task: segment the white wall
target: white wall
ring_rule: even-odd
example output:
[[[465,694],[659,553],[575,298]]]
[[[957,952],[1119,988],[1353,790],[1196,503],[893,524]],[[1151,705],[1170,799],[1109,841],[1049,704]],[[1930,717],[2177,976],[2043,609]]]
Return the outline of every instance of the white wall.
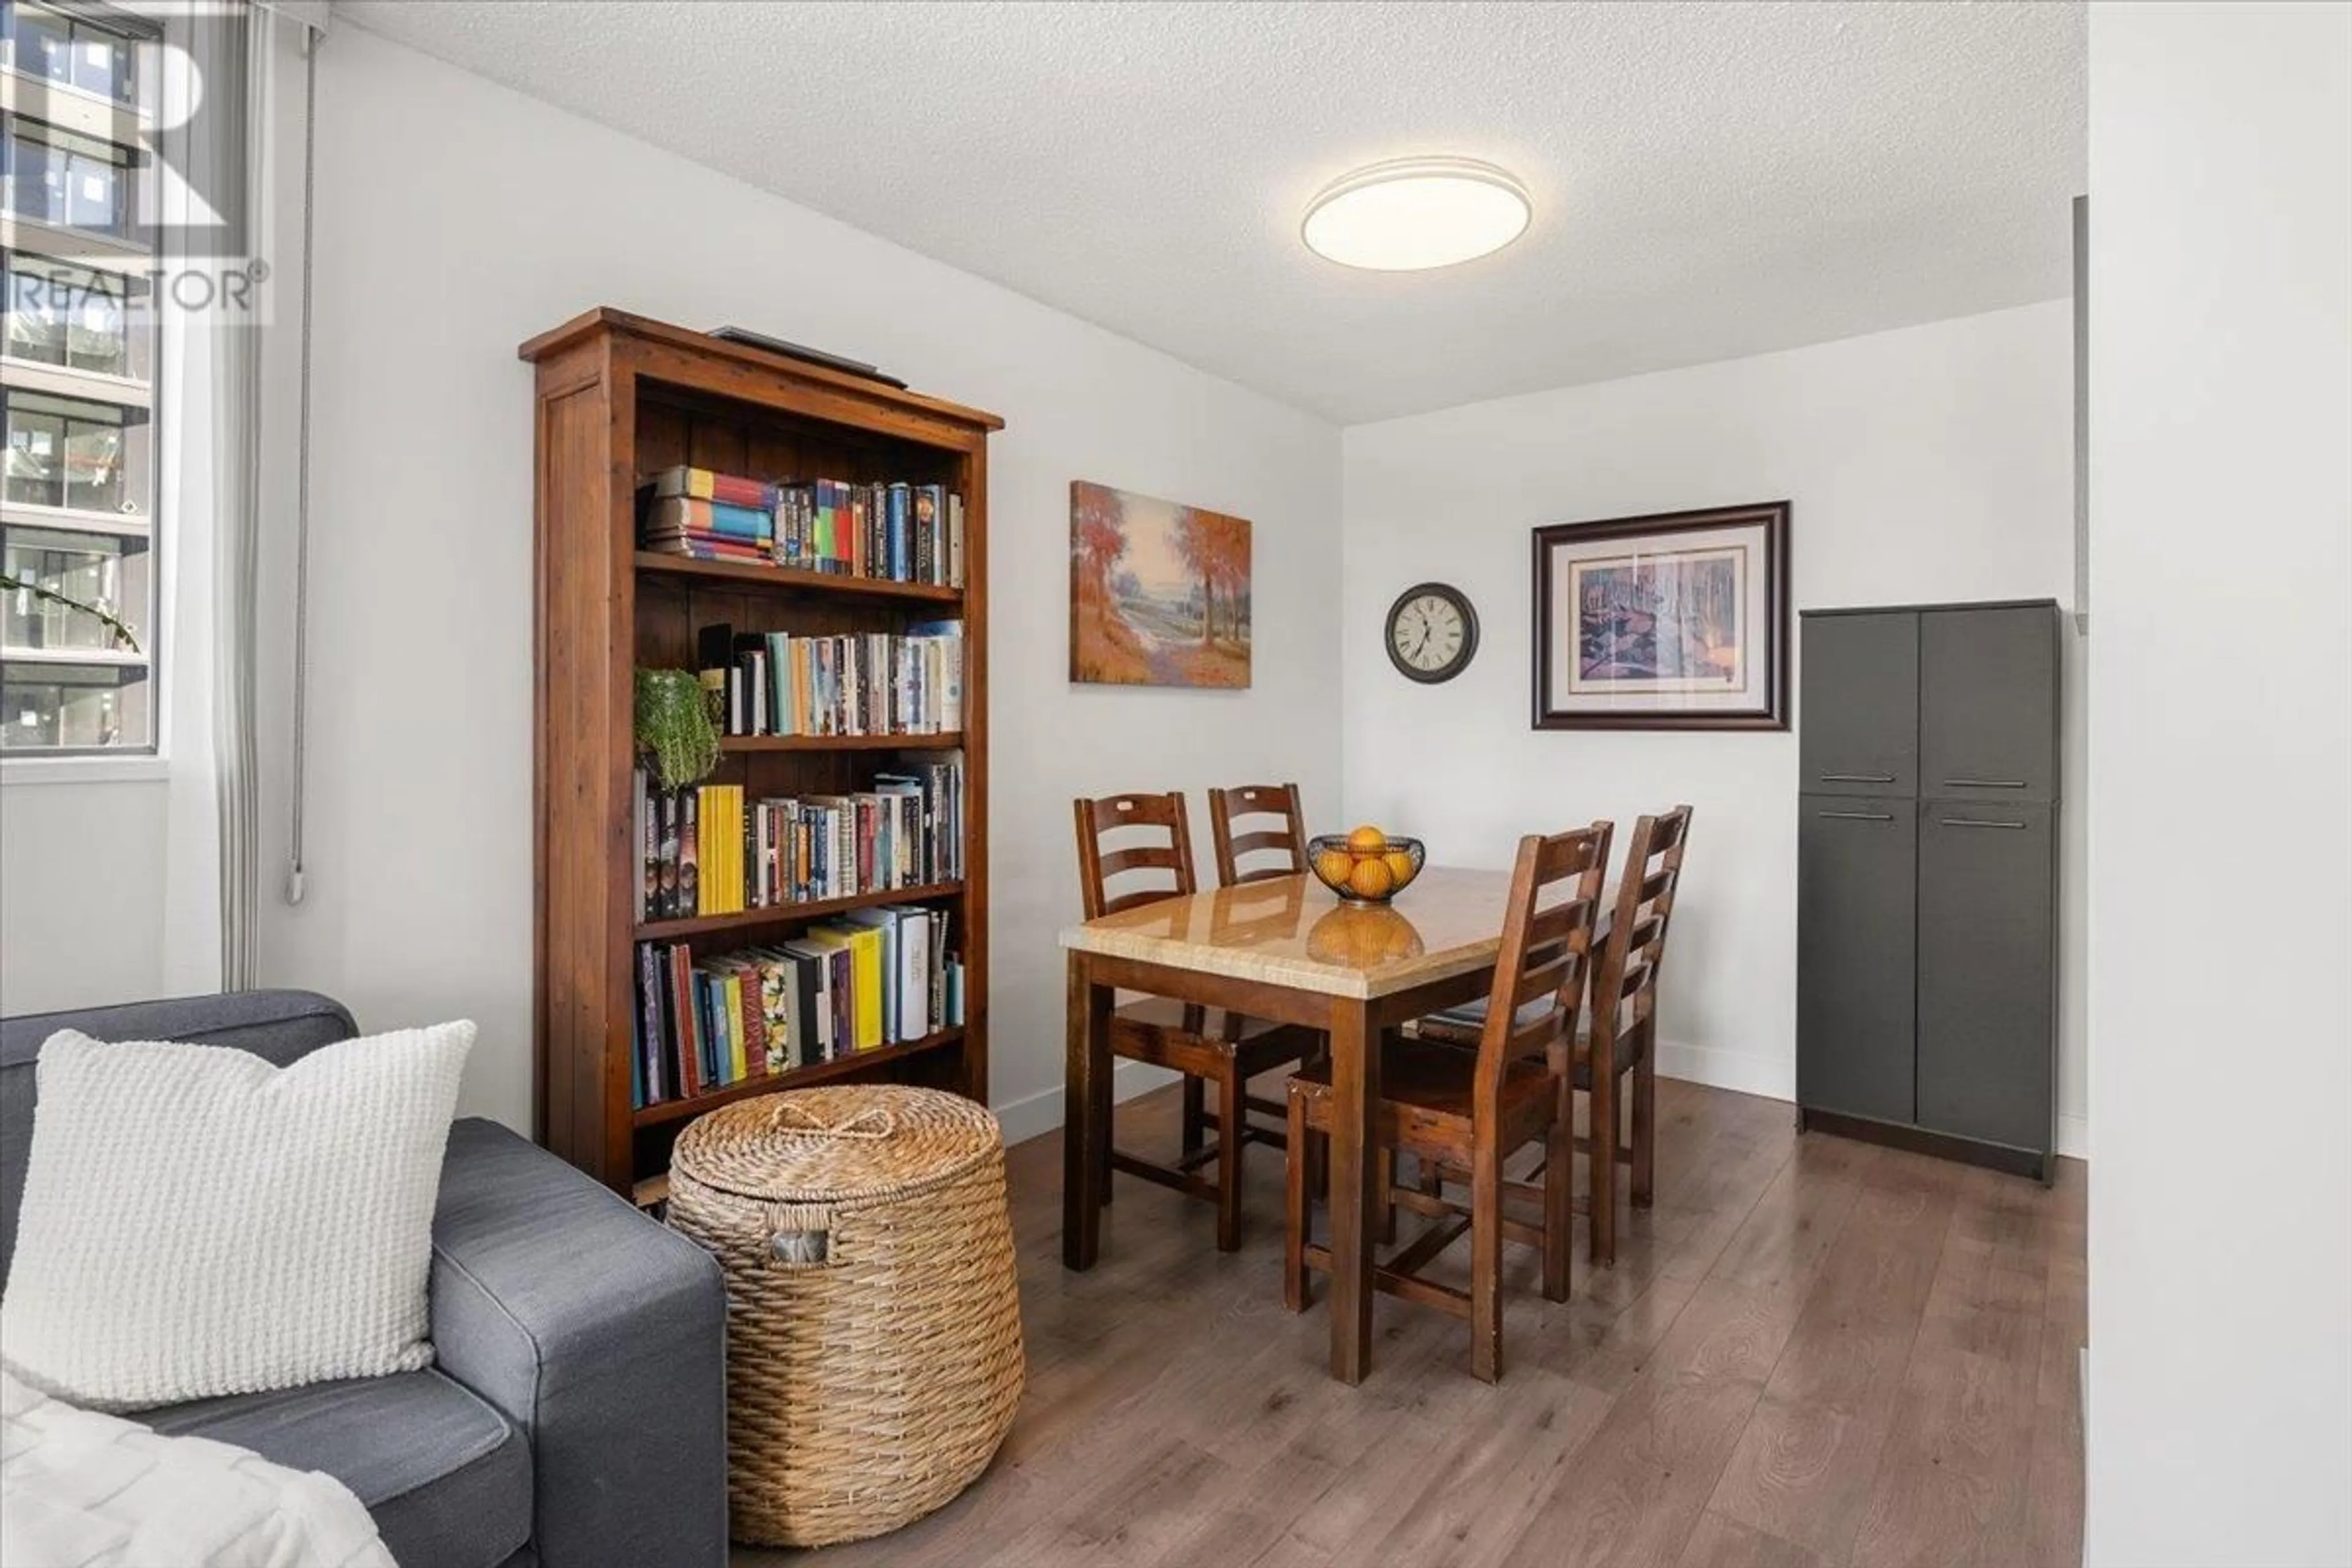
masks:
[[[163,911],[159,893],[165,872],[169,784],[159,776],[104,782],[24,782],[18,778],[0,779],[0,1015],[9,1016],[153,997],[163,991]]]
[[[2090,23],[2093,820],[2090,986],[2095,1158],[2090,1174],[2087,1558],[2094,1564],[2249,1568],[2352,1563],[2352,7],[2162,5],[2095,5]]]
[[[320,53],[309,897],[299,909],[272,904],[263,940],[265,978],[341,994],[371,1027],[462,1013],[483,1025],[465,1105],[527,1126],[530,1096],[531,377],[513,346],[584,309],[606,303],[695,326],[738,323],[880,363],[918,387],[997,411],[1008,421],[991,455],[994,1094],[1022,1129],[1058,1116],[1063,1032],[1057,929],[1076,911],[1068,799],[1128,786],[1202,790],[1212,782],[1296,778],[1318,820],[1338,805],[1339,714],[1328,684],[1337,632],[1338,446],[1333,427],[1029,300],[364,33],[340,26]],[[1255,685],[1242,694],[1072,689],[1066,683],[1067,484],[1083,478],[1234,512],[1255,521]],[[285,847],[282,788],[265,805],[264,889],[275,887]],[[282,753],[286,689],[280,671],[263,701],[274,717],[264,757]]]
[[[1530,527],[1782,498],[1792,502],[1792,589],[1795,607],[2071,595],[2073,551],[2071,305],[2059,301],[1759,357],[1456,408],[1345,431],[1345,815],[1423,837],[1439,861],[1506,866],[1517,835],[1605,816],[1620,822],[1684,801],[1696,806],[1692,858],[1676,909],[1675,978],[1662,1000],[1662,1071],[1783,1099],[1793,1095],[1797,751],[1795,733],[1540,732],[1530,730]],[[1482,646],[1468,671],[1446,685],[1421,688],[1394,674],[1382,649],[1382,614],[1399,591],[1427,577],[1457,584],[1480,611]],[[2063,1143],[2079,1153],[2084,1095],[2080,1028],[2080,809],[2067,812]],[[2069,700],[2069,763],[2080,756],[2079,694]]]

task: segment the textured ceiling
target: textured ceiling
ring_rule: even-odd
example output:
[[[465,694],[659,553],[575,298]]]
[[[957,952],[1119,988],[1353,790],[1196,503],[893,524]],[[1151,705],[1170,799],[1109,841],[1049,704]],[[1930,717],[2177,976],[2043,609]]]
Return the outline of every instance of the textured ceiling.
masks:
[[[847,4],[339,0],[338,10],[362,25],[1331,418],[1348,423],[1780,348],[2063,295],[2069,281],[2067,200],[2084,185],[2084,15],[2077,4]],[[1404,276],[1352,272],[1313,257],[1296,237],[1305,203],[1324,183],[1361,163],[1413,153],[1463,153],[1505,165],[1528,185],[1537,207],[1531,231],[1506,251],[1452,269]]]

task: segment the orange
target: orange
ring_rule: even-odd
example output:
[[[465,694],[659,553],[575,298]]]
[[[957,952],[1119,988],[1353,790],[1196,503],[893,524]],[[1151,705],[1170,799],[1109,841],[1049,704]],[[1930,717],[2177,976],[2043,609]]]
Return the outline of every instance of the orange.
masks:
[[[1413,878],[1415,870],[1411,855],[1406,850],[1391,849],[1384,855],[1384,860],[1392,879],[1392,885],[1401,888]]]
[[[1388,894],[1394,885],[1395,879],[1385,858],[1369,858],[1357,860],[1349,878],[1349,887],[1360,898],[1376,900]]]
[[[1384,854],[1388,847],[1387,837],[1380,828],[1367,825],[1358,826],[1348,837],[1348,847],[1352,853],[1360,857]]]
[[[1321,851],[1316,858],[1315,868],[1320,877],[1332,886],[1344,887],[1348,884],[1355,862],[1346,850],[1333,848]]]

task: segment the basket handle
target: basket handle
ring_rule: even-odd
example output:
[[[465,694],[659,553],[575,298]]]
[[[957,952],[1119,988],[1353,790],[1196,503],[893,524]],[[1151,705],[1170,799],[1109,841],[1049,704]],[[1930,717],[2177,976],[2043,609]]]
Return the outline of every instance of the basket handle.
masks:
[[[778,1096],[771,1106],[771,1131],[880,1142],[895,1134],[895,1119],[885,1106],[868,1106],[839,1123],[825,1121],[788,1096]]]

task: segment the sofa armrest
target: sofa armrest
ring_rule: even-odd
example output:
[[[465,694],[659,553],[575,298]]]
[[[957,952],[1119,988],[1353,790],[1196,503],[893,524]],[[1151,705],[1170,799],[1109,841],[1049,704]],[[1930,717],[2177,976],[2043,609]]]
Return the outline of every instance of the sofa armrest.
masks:
[[[533,1544],[542,1568],[629,1568],[656,1562],[688,1568],[724,1568],[727,1552],[723,1276],[709,1255],[556,1158],[493,1122],[467,1119],[453,1125],[434,1227],[430,1325],[439,1368],[501,1410],[530,1439],[535,1484]]]

